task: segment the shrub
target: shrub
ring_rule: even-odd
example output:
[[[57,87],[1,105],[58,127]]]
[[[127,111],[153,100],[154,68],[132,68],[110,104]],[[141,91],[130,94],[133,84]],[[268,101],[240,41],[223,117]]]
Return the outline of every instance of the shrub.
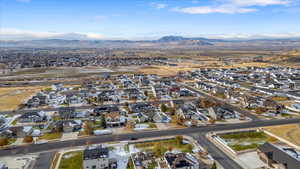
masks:
[[[0,146],[3,146],[8,145],[9,141],[8,142],[8,138],[0,138]]]
[[[33,141],[33,137],[31,136],[25,136],[23,142],[28,143],[32,143]]]

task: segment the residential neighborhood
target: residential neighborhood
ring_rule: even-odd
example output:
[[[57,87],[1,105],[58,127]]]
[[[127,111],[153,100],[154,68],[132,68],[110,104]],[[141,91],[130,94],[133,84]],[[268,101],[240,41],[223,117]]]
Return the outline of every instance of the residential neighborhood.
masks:
[[[300,114],[298,110],[300,99],[297,85],[300,81],[297,77],[300,73],[300,69],[276,67],[262,68],[249,67],[245,68],[225,69],[201,69],[193,71],[181,72],[171,78],[161,77],[154,74],[100,74],[98,79],[89,81],[76,85],[66,86],[62,83],[56,83],[36,93],[27,99],[20,108],[11,115],[4,112],[1,118],[1,138],[4,142],[4,149],[16,146],[38,145],[83,139],[86,147],[79,151],[74,151],[74,157],[82,159],[80,164],[85,169],[112,168],[158,168],[179,169],[183,168],[194,169],[209,169],[223,166],[215,159],[193,138],[186,139],[194,146],[193,150],[181,150],[185,146],[185,139],[178,143],[170,147],[158,147],[161,142],[168,142],[168,138],[150,144],[153,150],[138,149],[139,145],[147,144],[148,140],[144,142],[135,137],[131,137],[129,143],[120,143],[122,153],[108,147],[90,145],[88,138],[96,137],[104,138],[108,136],[117,137],[121,134],[126,134],[198,128],[203,128],[216,125],[237,124],[245,124],[261,120],[298,118]],[[264,153],[272,147],[276,153],[280,150],[288,150],[279,146],[273,146],[273,143],[267,142],[257,147],[258,155],[255,162],[259,167],[274,166],[273,163],[294,166],[299,164],[287,161],[283,161]],[[221,144],[221,150],[229,145],[224,141],[216,141],[215,145]],[[56,158],[68,160],[67,155],[61,154]],[[243,158],[239,156],[240,160],[239,164],[243,166]],[[224,151],[234,152],[235,150],[225,148]],[[158,156],[157,149],[162,149]],[[290,151],[297,155],[297,150]],[[29,160],[29,164],[36,160]],[[62,165],[68,165],[61,161]],[[59,167],[60,163],[54,164]],[[235,157],[237,153],[232,153]]]

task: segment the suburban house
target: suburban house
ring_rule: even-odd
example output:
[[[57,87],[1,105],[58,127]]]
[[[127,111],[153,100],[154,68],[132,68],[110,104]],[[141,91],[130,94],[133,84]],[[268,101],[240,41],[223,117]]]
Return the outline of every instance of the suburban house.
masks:
[[[178,116],[182,117],[183,119],[190,120],[196,120],[207,121],[208,119],[205,114],[200,113],[194,104],[190,103],[189,104],[185,104],[181,106],[181,107],[178,111]]]
[[[146,103],[138,103],[134,104],[130,104],[129,106],[130,110],[134,113],[145,112],[152,112],[157,111],[157,108],[154,106],[150,104]]]
[[[141,169],[148,168],[154,161],[155,163],[155,154],[152,152],[136,152],[138,153],[133,153],[131,156],[132,161],[133,159],[134,168],[137,169]]]
[[[277,145],[273,144],[267,142],[267,143],[264,144],[258,147],[257,152],[261,160],[268,164],[270,167],[274,167],[282,169],[296,169],[300,168],[300,152],[296,150],[293,148],[282,146]]]
[[[124,126],[126,123],[126,117],[120,114],[120,112],[109,112],[111,113],[106,113],[105,116],[106,126],[109,127],[117,127]]]
[[[213,118],[217,120],[222,120],[233,119],[238,118],[238,114],[234,111],[230,109],[222,107],[214,107],[213,110],[214,111],[210,110],[209,111],[209,115]]]
[[[118,106],[110,105],[112,106],[108,105],[102,105],[104,106],[100,106],[96,108],[95,108],[91,114],[93,116],[100,116],[104,115],[108,113],[120,113],[120,110]]]
[[[65,96],[67,97],[66,98],[65,102],[68,104],[82,104],[84,100],[83,99],[81,96],[73,94],[69,94]]]
[[[171,122],[171,118],[166,114],[162,112],[156,111],[146,111],[148,112],[143,112],[137,113],[137,117],[139,122],[141,123],[145,122],[149,122],[152,121],[150,122],[161,123],[167,123]]]
[[[179,108],[186,103],[182,100],[172,100],[171,103],[171,107],[178,108]]]
[[[26,112],[20,116],[18,120],[19,120],[20,123],[34,123],[43,122],[47,120],[47,116],[46,116],[45,112],[41,111],[32,111],[30,112]]]
[[[144,77],[142,78],[140,78],[139,81],[139,87],[147,87],[151,85],[151,82],[148,78]]]
[[[60,117],[65,120],[70,119],[74,119],[76,116],[75,108],[73,107],[61,107],[58,112]]]
[[[202,167],[204,166],[200,166],[199,160],[198,160],[193,156],[191,154],[185,153],[176,153],[166,152],[164,156],[165,160],[167,163],[169,169],[207,169]]]
[[[139,122],[144,122],[157,120],[159,119],[159,117],[153,118],[156,116],[160,116],[156,113],[160,113],[159,109],[152,105],[147,103],[135,103],[137,104],[132,104],[129,106],[130,110],[134,113],[137,113],[137,115]]]
[[[33,132],[33,127],[31,126],[23,126],[22,132],[21,135],[24,136],[30,136]]]
[[[179,93],[178,91],[178,96],[181,97],[191,97],[196,96],[195,93],[189,90],[184,88],[185,89],[180,89]]]
[[[100,102],[114,101],[119,102],[119,100],[120,100],[118,95],[115,90],[105,90],[103,91],[102,91],[98,94],[97,99]]]
[[[160,84],[164,86],[172,86],[170,85],[174,84],[174,79],[173,79],[169,77],[163,77],[165,78],[161,78],[159,81]]]
[[[38,96],[33,96],[32,98],[27,101],[26,105],[29,107],[34,107],[45,106],[48,102],[47,96],[41,95],[36,95]]]
[[[63,131],[64,132],[68,133],[71,132],[79,131],[82,127],[82,123],[83,124],[81,120],[68,120],[64,121],[59,121],[62,123],[57,125],[62,125]]]
[[[142,93],[139,89],[133,88],[127,88],[129,89],[125,89],[123,93],[123,97],[125,97],[129,99],[134,99],[141,100],[146,98],[143,92]]]
[[[166,114],[162,112],[156,112],[152,118],[152,121],[156,123],[170,123],[172,121],[171,117],[170,117]]]
[[[81,84],[82,89],[86,89],[89,90],[95,88],[95,84],[93,82],[89,81],[84,81],[82,85]]]
[[[48,104],[51,105],[60,105],[64,103],[66,99],[66,96],[64,95],[62,95],[52,92],[50,94],[49,92],[48,99]]]
[[[61,83],[56,83],[51,86],[52,88],[52,90],[56,91],[60,91],[64,89],[63,84]]]
[[[270,99],[266,99],[263,104],[263,108],[264,107],[268,109],[279,110],[282,108],[282,105],[281,105],[275,101],[274,101]]]
[[[117,169],[118,166],[117,163],[116,159],[112,158],[110,158],[109,153],[109,149],[101,146],[97,146],[99,147],[89,147],[84,150],[83,155],[83,169]]]
[[[121,82],[123,86],[123,88],[136,88],[137,87],[131,80],[127,79],[123,80]]]
[[[245,95],[242,100],[242,103],[244,107],[249,108],[255,108],[263,106],[265,99],[265,98],[258,96],[253,96]]]
[[[239,92],[235,92],[232,90],[227,90],[226,94],[225,92],[226,97],[229,101],[231,103],[238,103],[242,101],[243,99],[243,94]]]
[[[159,97],[160,97],[164,96],[169,95],[169,91],[168,88],[166,88],[159,86],[155,85],[157,86],[152,87],[152,89],[154,92],[153,91],[154,95],[154,96]]]

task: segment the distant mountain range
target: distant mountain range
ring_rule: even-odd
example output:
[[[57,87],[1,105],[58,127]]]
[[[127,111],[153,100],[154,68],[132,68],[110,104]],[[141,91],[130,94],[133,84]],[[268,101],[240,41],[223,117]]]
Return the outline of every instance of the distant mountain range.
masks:
[[[296,47],[300,47],[300,38],[274,39],[262,39],[240,40],[232,40],[216,39],[212,39],[200,37],[193,37],[171,36],[165,36],[155,40],[74,40],[52,39],[31,40],[15,41],[0,41],[0,47],[71,47],[92,48],[96,48],[109,47],[113,48],[115,47],[119,48],[121,47],[125,48],[129,47],[152,48],[193,48],[197,47],[208,48],[213,46],[216,47],[224,46],[229,47],[239,46],[250,47],[252,46],[257,47],[266,47],[287,46],[292,48]]]
[[[181,41],[192,40],[199,41],[214,42],[223,42],[226,40],[216,39],[212,39],[204,38],[200,37],[190,38],[179,36],[165,36],[155,41],[160,42],[168,42]]]

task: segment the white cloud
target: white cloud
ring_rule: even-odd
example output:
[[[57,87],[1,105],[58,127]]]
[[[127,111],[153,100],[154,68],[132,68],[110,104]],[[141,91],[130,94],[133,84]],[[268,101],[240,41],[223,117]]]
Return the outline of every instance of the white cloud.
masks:
[[[288,0],[230,0],[231,3],[236,5],[239,6],[260,6],[277,5],[286,5],[290,3],[292,1]]]
[[[103,39],[105,37],[100,34],[94,33],[70,32],[45,32],[33,31],[14,29],[1,29],[0,34],[0,40],[25,40],[44,39],[60,39],[79,40],[99,39]]]
[[[162,9],[167,7],[169,5],[161,3],[155,3],[153,2],[149,5],[152,5],[150,6],[156,9]]]
[[[179,8],[173,8],[173,11],[175,11],[190,14],[200,14],[219,13],[231,14],[240,13],[246,13],[258,11],[257,6],[281,5],[286,5],[290,4],[293,0],[214,0],[217,4],[218,5],[198,6]]]
[[[224,5],[222,6],[218,6],[214,7],[210,6],[200,6],[196,7],[182,8],[175,8],[174,11],[186,13],[191,14],[201,14],[218,13],[232,14],[237,13],[244,13],[253,12],[257,10],[255,8],[251,8],[237,7],[228,5]]]

